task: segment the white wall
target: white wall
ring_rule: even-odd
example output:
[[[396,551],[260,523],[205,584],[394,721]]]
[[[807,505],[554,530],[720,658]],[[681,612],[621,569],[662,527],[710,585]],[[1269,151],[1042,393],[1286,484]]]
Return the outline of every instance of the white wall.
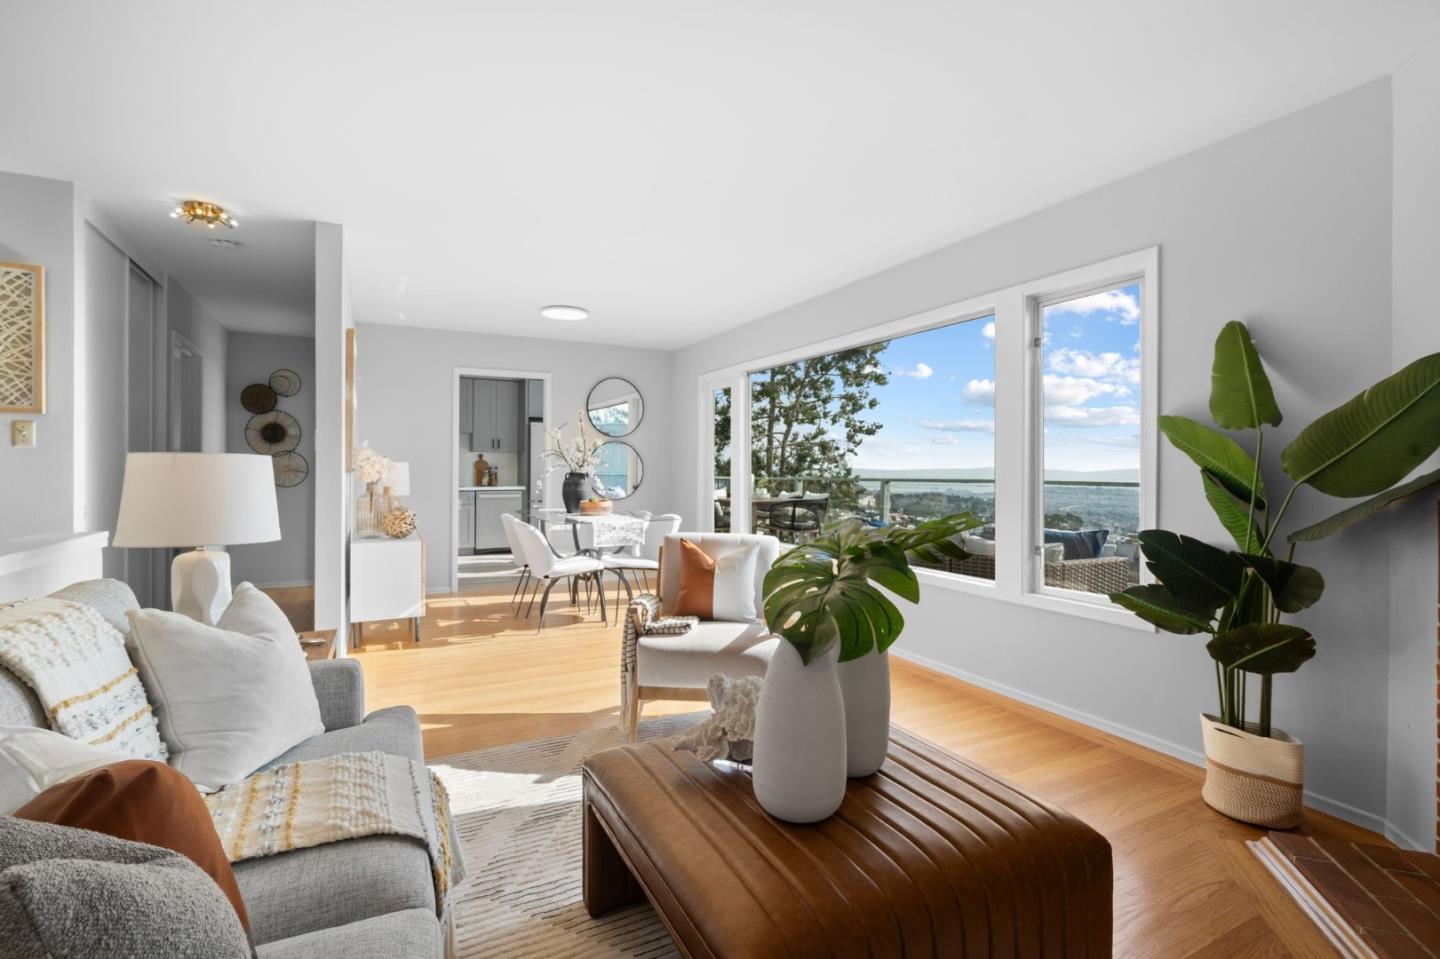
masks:
[[[31,534],[73,531],[81,505],[75,496],[75,323],[82,238],[79,197],[72,182],[0,172],[0,261],[39,264],[45,268],[45,325],[46,413],[38,416],[30,414],[0,414],[0,540]],[[37,447],[16,449],[10,445],[10,422],[16,419],[37,420]]]
[[[83,278],[84,306],[76,327],[76,401],[80,410],[76,426],[76,494],[80,507],[75,529],[113,532],[118,515],[127,447],[127,323],[129,258],[87,221],[83,233]],[[104,576],[123,579],[126,575],[124,550],[107,546],[104,551]]]
[[[346,455],[344,429],[345,383],[345,330],[354,327],[346,273],[343,227],[318,221],[315,228],[315,369],[314,460],[312,466],[315,488],[314,628],[337,630],[337,653],[343,656],[348,648],[346,587],[350,520],[349,474],[345,470]]]
[[[393,459],[410,462],[411,494],[407,502],[417,512],[428,555],[427,584],[431,590],[448,590],[454,561],[450,507],[456,496],[456,478],[451,462],[458,439],[452,430],[454,369],[467,368],[551,373],[551,425],[568,424],[567,438],[592,386],[609,375],[633,381],[646,401],[643,420],[634,433],[622,438],[636,449],[646,465],[641,487],[622,503],[622,508],[684,513],[690,498],[679,499],[671,482],[674,459],[670,446],[675,422],[671,414],[671,352],[441,330],[362,324],[358,332],[359,379],[362,400],[357,421],[357,441],[369,440],[371,446]]]
[[[1161,247],[1161,409],[1208,419],[1209,359],[1217,329],[1230,318],[1248,321],[1270,366],[1286,420],[1266,449],[1277,450],[1304,424],[1388,372],[1393,360],[1389,342],[1391,141],[1389,84],[1381,81],[688,348],[677,355],[674,384],[676,489],[691,503],[696,489],[696,377],[706,372],[1148,246]],[[1195,761],[1201,747],[1196,714],[1215,708],[1214,668],[1199,641],[1117,627],[936,588],[912,615],[897,651]],[[1385,815],[1386,693],[1386,608],[1388,555],[1383,528],[1373,527],[1299,554],[1324,571],[1331,589],[1317,612],[1300,620],[1318,636],[1321,654],[1296,675],[1276,679],[1276,721],[1307,742],[1307,782],[1313,803],[1374,827]],[[1202,497],[1195,468],[1179,454],[1164,448],[1160,463],[1160,524],[1224,542],[1225,537]],[[1334,509],[1317,494],[1297,497],[1291,521],[1303,524]],[[1278,472],[1267,477],[1273,488],[1289,488]]]
[[[178,332],[192,343],[202,357],[202,392],[201,429],[203,452],[225,452],[227,442],[226,419],[227,398],[226,387],[226,368],[227,331],[211,313],[171,276],[165,282],[166,321],[168,330]],[[164,365],[162,375],[168,377],[168,360]],[[168,332],[165,353],[168,358]]]
[[[297,450],[313,467],[315,460],[315,338],[231,331],[228,336],[226,378],[228,451],[242,453],[254,452],[247,443],[244,430],[252,415],[239,404],[239,394],[249,383],[266,383],[273,372],[283,367],[296,371],[303,381],[299,394],[280,398],[278,408],[293,415],[300,424],[300,444]],[[315,496],[318,478],[313,473],[300,485],[275,490],[282,538],[275,542],[230,546],[232,581],[249,581],[259,586],[308,585],[314,581]]]
[[[1431,492],[1396,510],[1391,519],[1390,583],[1391,599],[1388,795],[1388,817],[1395,829],[1416,845],[1431,850],[1436,842],[1436,671],[1437,497]],[[1440,321],[1437,316],[1434,278],[1440,270],[1440,41],[1434,41],[1394,73],[1392,80],[1394,115],[1393,254],[1393,324],[1392,363],[1397,367],[1440,349]]]

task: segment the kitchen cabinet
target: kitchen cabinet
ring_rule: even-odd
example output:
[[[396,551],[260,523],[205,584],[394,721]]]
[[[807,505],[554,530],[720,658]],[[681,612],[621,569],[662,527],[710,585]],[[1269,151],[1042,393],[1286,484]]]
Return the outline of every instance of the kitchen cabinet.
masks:
[[[504,513],[518,513],[522,507],[523,493],[519,490],[506,490],[488,491],[475,491],[474,528],[475,549],[480,550],[500,550],[509,548],[500,516]]]
[[[476,493],[469,491],[460,491],[459,496],[458,538],[457,549],[461,555],[469,555],[475,547],[475,509]]]
[[[521,443],[522,382],[511,380],[473,379],[471,383],[471,413],[470,450],[478,452],[519,452]]]
[[[459,412],[459,426],[458,433],[463,434],[471,434],[473,430],[473,378],[463,377],[460,380]]]

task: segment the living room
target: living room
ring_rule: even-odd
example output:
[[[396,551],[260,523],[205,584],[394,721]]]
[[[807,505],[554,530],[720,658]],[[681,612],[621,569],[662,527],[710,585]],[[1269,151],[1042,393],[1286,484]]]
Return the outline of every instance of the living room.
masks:
[[[1436,767],[1440,759],[1440,328],[1427,311],[1440,235],[1440,9],[1419,0],[1319,7],[1303,3],[726,6],[253,4],[227,9],[146,0],[125,6],[6,4],[0,66],[16,96],[0,168],[0,955],[439,956],[1440,955]]]

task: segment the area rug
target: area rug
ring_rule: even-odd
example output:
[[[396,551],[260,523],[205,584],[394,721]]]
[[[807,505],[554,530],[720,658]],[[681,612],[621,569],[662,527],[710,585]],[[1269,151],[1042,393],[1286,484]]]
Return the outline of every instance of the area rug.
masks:
[[[625,742],[623,733],[612,727],[444,757],[429,764],[447,787],[468,877],[454,897],[458,959],[485,957],[671,957],[679,955],[665,929],[648,903],[626,908],[596,920],[588,917],[581,900],[582,824],[580,764],[587,755]],[[699,720],[696,714],[651,719],[640,724],[640,739],[673,736]]]

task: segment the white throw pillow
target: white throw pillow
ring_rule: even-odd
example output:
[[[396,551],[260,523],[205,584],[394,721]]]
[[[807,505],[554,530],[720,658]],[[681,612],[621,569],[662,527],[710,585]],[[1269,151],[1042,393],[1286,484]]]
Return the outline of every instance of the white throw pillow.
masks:
[[[91,745],[50,730],[37,727],[4,725],[0,729],[0,815],[9,815],[52,786],[97,768],[135,759],[132,755]]]
[[[755,589],[756,564],[758,555],[758,545],[753,543],[730,550],[715,558],[712,612],[713,620],[737,622],[756,620]]]
[[[182,615],[148,608],[129,612],[134,658],[156,714],[172,767],[186,774],[202,791],[212,791],[237,782],[302,741],[325,732],[319,707],[301,646],[289,621],[273,600],[247,582],[241,584],[214,628]]]

